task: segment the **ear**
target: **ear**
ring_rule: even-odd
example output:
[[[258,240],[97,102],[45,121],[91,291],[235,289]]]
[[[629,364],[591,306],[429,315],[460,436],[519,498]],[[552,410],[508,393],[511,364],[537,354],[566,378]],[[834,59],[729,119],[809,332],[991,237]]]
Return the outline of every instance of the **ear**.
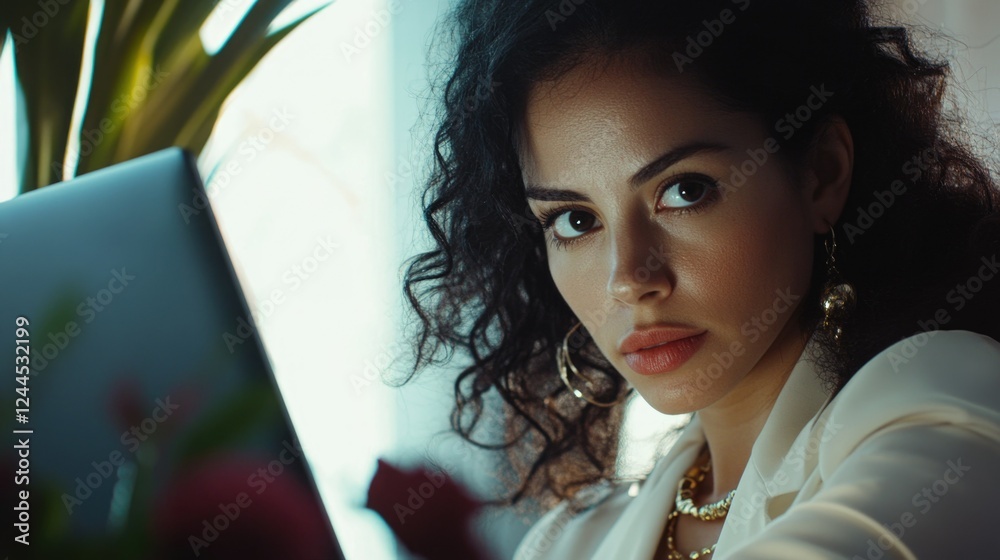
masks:
[[[815,139],[807,154],[803,176],[803,195],[810,214],[810,220],[815,233],[826,234],[841,215],[851,185],[854,157],[853,139],[850,129],[841,116],[833,116],[820,126]]]

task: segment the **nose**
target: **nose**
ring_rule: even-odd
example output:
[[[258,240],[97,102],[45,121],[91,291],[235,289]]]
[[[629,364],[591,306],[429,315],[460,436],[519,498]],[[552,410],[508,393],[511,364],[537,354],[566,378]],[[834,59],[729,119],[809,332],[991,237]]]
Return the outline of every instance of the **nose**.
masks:
[[[666,245],[659,236],[639,231],[620,232],[613,241],[611,256],[611,266],[607,288],[609,295],[627,305],[635,305],[641,302],[667,298],[672,293],[674,281]]]

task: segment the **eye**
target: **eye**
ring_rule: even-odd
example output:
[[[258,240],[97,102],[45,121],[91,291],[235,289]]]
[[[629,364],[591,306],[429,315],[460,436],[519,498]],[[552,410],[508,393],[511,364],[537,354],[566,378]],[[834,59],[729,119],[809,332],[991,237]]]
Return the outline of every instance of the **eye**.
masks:
[[[696,206],[711,198],[716,193],[717,183],[709,177],[697,175],[679,177],[668,181],[659,199],[665,208],[682,209]]]
[[[564,239],[571,239],[579,237],[600,224],[596,217],[589,212],[581,210],[568,210],[560,213],[550,219],[549,226],[557,238]]]

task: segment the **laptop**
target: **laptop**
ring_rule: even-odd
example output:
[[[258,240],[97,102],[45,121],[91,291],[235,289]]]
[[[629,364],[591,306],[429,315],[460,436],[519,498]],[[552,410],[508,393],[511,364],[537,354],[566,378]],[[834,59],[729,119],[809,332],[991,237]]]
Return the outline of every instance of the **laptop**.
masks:
[[[0,204],[0,360],[4,364],[2,425],[6,434],[0,455],[8,498],[4,554],[10,558],[139,559],[228,558],[339,559],[344,558],[290,420],[191,155],[176,147],[25,194]]]

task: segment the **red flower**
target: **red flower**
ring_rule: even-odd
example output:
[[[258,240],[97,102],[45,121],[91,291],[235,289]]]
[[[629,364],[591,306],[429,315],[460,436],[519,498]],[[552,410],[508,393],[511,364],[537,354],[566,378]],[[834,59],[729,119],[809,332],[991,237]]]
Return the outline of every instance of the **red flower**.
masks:
[[[274,466],[278,461],[231,456],[225,456],[204,462],[183,474],[167,488],[154,513],[154,531],[165,558],[233,559],[262,558],[278,558],[292,560],[324,560],[334,558],[324,513],[314,494],[291,466],[283,466],[279,472]]]
[[[444,473],[421,468],[413,471],[403,471],[379,459],[378,467],[369,489],[367,507],[377,512],[386,522],[403,545],[413,553],[430,560],[474,560],[487,558],[483,548],[473,536],[471,524],[480,504],[463,488]]]

